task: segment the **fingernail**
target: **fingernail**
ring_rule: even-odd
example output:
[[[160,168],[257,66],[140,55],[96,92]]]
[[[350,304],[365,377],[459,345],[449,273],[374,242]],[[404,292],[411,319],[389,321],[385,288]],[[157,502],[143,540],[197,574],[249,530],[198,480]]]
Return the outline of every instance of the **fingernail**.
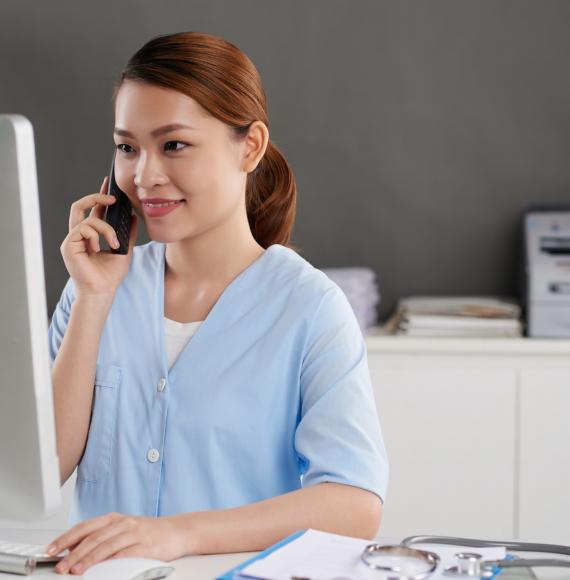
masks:
[[[119,248],[120,244],[117,238],[115,237],[113,240],[113,247],[115,248]]]
[[[55,571],[61,573],[66,573],[68,569],[69,568],[65,565],[59,564],[55,567]]]
[[[57,549],[57,548],[55,544],[50,544],[47,548],[46,550],[48,554],[52,555],[56,553]]]
[[[77,573],[82,573],[83,569],[83,566],[81,565],[76,565],[71,568],[71,570],[72,572]]]

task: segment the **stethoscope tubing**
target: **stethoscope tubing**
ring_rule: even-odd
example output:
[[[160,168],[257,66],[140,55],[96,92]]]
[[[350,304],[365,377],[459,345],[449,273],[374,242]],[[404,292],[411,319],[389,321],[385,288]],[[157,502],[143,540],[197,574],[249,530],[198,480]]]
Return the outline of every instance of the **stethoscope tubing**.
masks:
[[[440,536],[410,536],[403,539],[401,543],[402,546],[410,547],[419,544],[432,544],[455,545],[469,547],[478,547],[482,548],[489,547],[503,547],[510,551],[529,552],[550,553],[570,556],[570,547],[561,545],[539,543],[491,540],[482,540],[467,538]],[[563,559],[559,562],[565,562]]]

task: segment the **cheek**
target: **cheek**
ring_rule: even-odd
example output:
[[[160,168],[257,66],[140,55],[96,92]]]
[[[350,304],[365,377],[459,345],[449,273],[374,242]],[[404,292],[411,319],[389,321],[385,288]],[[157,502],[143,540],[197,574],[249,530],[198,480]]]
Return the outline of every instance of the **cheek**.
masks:
[[[137,199],[136,192],[136,188],[134,184],[134,178],[132,172],[121,164],[116,164],[115,169],[115,180],[119,188],[124,192],[125,192],[132,202]]]
[[[212,196],[220,193],[229,194],[240,182],[240,173],[237,169],[236,161],[228,151],[220,152],[218,147],[216,151],[205,148],[195,151],[188,159],[188,163],[184,164],[179,173],[180,184],[185,183],[190,194]]]
[[[172,182],[175,187],[182,192],[192,197],[201,196],[208,193],[211,188],[211,180],[209,170],[198,163],[187,163],[178,168],[170,176]]]

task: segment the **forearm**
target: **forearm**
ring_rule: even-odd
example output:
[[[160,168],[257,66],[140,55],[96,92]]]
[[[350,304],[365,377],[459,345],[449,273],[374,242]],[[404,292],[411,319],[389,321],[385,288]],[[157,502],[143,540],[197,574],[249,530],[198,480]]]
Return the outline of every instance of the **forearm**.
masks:
[[[187,554],[203,554],[254,551],[263,549],[296,531],[310,528],[339,534],[371,539],[376,535],[380,524],[382,505],[380,499],[371,492],[353,486],[330,483],[323,483],[238,508],[185,514],[174,516],[188,541]]]
[[[77,298],[73,303],[69,322],[52,369],[52,377],[56,426],[57,447],[60,464],[60,476],[62,485],[73,472],[79,461],[84,449],[89,427],[99,343],[105,322],[112,303],[112,296],[86,296]]]

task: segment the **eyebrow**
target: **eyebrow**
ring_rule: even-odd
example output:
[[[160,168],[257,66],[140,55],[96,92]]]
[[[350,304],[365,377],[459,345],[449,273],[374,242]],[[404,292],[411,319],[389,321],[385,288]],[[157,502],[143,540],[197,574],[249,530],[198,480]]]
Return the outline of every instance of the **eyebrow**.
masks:
[[[151,131],[151,136],[155,137],[160,136],[173,131],[181,129],[186,129],[195,130],[195,128],[188,125],[177,123],[173,123],[158,128]],[[131,137],[135,137],[132,133],[124,129],[116,127],[114,129],[114,134],[120,136]]]

